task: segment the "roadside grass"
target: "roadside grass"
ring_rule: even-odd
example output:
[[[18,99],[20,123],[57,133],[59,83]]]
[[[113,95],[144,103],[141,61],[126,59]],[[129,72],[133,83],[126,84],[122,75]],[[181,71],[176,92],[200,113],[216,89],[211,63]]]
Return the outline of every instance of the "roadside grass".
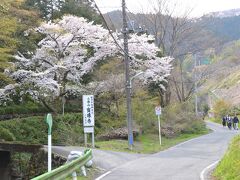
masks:
[[[215,123],[221,124],[222,122],[222,120],[217,118],[212,118],[214,117],[208,119],[208,120]]]
[[[102,150],[106,150],[122,152],[140,153],[149,154],[155,153],[164,150],[180,143],[191,139],[208,133],[210,131],[206,130],[200,134],[182,134],[177,137],[173,138],[168,138],[162,137],[162,145],[160,146],[158,134],[150,134],[142,135],[137,138],[134,143],[133,150],[129,150],[128,147],[128,141],[126,140],[116,140],[104,141],[96,142],[96,147],[97,147]]]
[[[240,135],[238,135],[238,136],[234,138],[227,152],[224,156],[215,170],[213,174],[213,177],[218,180],[239,180],[240,178],[240,173],[239,169],[240,165]]]

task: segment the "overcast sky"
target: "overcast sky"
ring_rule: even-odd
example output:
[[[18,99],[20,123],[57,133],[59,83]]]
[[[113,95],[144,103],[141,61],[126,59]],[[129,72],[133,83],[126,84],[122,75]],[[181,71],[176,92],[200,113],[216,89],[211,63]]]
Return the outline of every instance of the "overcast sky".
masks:
[[[183,11],[184,9],[188,8],[192,8],[193,10],[191,14],[192,17],[197,17],[201,16],[210,12],[220,11],[224,10],[235,9],[240,8],[240,0],[175,0],[178,4],[178,9]],[[132,12],[141,12],[145,11],[145,12],[149,11],[150,7],[151,6],[149,2],[153,0],[126,0],[126,2],[128,9]],[[120,9],[121,7],[121,0],[95,0],[97,4],[103,13],[113,10]]]

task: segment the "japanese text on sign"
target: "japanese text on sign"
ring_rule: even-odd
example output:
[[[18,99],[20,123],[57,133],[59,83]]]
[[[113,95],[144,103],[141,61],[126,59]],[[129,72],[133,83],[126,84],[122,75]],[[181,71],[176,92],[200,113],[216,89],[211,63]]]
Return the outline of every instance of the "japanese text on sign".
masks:
[[[94,126],[94,96],[92,95],[83,95],[83,126],[85,127]]]

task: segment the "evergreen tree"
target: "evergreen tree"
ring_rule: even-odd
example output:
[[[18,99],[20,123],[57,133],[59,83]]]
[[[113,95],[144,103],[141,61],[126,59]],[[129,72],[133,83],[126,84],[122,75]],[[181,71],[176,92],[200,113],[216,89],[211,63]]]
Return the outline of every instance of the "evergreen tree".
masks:
[[[56,19],[54,18],[59,17],[59,13],[65,1],[63,0],[26,0],[25,4],[27,7],[32,8],[39,11],[41,18],[42,18],[48,21],[51,20]]]
[[[83,17],[91,21],[93,21],[98,24],[100,24],[102,23],[102,19],[101,18],[94,8],[92,7],[90,2],[87,0],[66,0],[66,1],[61,10],[61,13],[64,14],[70,14],[75,15],[81,17]]]
[[[87,0],[26,0],[25,4],[26,6],[27,7],[32,8],[38,11],[39,11],[41,18],[45,19],[47,21],[55,19],[60,19],[64,14],[68,14],[75,15],[81,17],[83,17],[98,24],[102,22],[100,17],[98,13],[96,11],[91,5],[91,3]]]

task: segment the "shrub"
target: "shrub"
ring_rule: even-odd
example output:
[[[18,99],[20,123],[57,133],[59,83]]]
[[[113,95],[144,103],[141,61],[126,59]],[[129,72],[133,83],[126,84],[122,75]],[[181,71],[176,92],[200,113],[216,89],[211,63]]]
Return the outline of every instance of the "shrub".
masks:
[[[11,114],[28,114],[39,113],[43,113],[49,111],[46,108],[39,104],[29,101],[29,102],[22,104],[18,105],[14,104],[6,106],[1,106],[0,109],[0,115]]]
[[[157,117],[155,114],[155,101],[153,101],[151,97],[148,96],[148,95],[141,92],[138,92],[142,94],[138,94],[134,99],[133,97],[132,104],[132,117],[134,124],[135,124],[144,132],[150,132],[148,133],[155,132],[157,129]],[[126,121],[125,122],[126,124]]]
[[[0,126],[0,140],[10,141],[14,141],[16,139],[12,133],[7,129],[4,128]]]
[[[216,118],[220,118],[221,120],[221,118],[229,113],[231,108],[231,104],[223,100],[219,100],[214,104],[213,109],[213,111]]]
[[[190,133],[188,134],[200,133],[206,130],[204,122],[198,117],[195,114],[193,105],[189,102],[185,102],[183,103],[177,103],[173,104],[170,106],[166,107],[163,111],[163,115],[162,120],[163,118],[163,122],[162,124],[163,128],[170,129],[174,132],[171,133],[176,136],[180,134],[181,133]]]
[[[12,133],[16,137],[16,141],[20,141],[28,143],[40,144],[44,143],[44,142],[47,137],[46,131],[46,125],[45,125],[42,117],[28,117],[30,118],[16,119],[5,121],[1,121],[0,123],[0,127],[2,127],[6,129]]]

